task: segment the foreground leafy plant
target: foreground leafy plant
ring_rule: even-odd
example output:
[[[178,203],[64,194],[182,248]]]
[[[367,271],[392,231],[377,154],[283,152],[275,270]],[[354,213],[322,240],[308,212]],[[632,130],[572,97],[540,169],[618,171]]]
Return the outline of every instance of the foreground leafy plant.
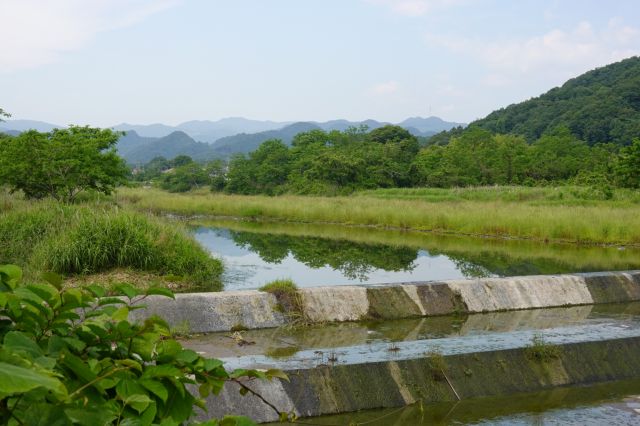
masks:
[[[11,265],[0,266],[0,411],[0,423],[12,425],[107,425],[176,425],[185,423],[194,415],[194,407],[205,409],[203,398],[219,392],[228,380],[239,384],[244,393],[252,392],[240,378],[270,379],[274,377],[287,378],[281,371],[238,370],[228,373],[220,360],[203,358],[193,351],[184,348],[172,338],[167,323],[155,316],[140,324],[128,322],[129,311],[140,307],[139,302],[149,295],[155,294],[174,297],[167,289],[150,289],[143,293],[125,283],[117,287],[116,295],[107,296],[101,287],[60,289],[61,280],[57,275],[49,274],[44,277],[46,284],[21,284],[21,268]],[[206,425],[253,425],[252,421],[244,417],[228,416],[221,420],[209,420]],[[195,397],[188,388],[199,391],[200,398]]]

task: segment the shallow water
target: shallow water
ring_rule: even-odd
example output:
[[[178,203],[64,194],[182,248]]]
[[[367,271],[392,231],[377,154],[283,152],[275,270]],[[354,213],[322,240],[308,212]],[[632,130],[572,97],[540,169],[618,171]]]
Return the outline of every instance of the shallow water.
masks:
[[[534,336],[541,336],[547,342],[553,344],[571,343],[640,336],[640,302],[597,306],[584,306],[452,316],[386,321],[321,325],[295,329],[287,328],[245,331],[240,333],[247,344],[239,344],[226,333],[214,333],[193,338],[183,343],[187,346],[210,357],[222,359],[228,368],[310,368],[329,363],[334,365],[418,358],[427,353],[439,353],[445,355],[515,348],[530,345]]]
[[[193,232],[196,239],[214,255],[224,260],[226,271],[223,279],[226,290],[254,289],[276,279],[290,278],[300,287],[324,285],[369,284],[391,282],[440,280],[479,277],[548,274],[614,270],[640,269],[640,248],[602,247],[550,244],[526,241],[498,240],[397,231],[329,225],[309,225],[274,223],[253,223],[229,221],[193,225]]]
[[[416,404],[398,409],[371,410],[362,412],[302,419],[303,424],[326,425],[347,425],[392,426],[460,425],[465,424],[484,425],[640,425],[640,380],[614,382],[585,387],[556,388],[548,391],[499,397],[481,398],[452,402],[429,404]]]

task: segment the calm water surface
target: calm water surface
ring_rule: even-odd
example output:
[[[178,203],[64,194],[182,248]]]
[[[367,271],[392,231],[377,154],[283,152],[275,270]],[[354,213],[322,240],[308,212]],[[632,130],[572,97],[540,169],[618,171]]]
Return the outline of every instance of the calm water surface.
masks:
[[[345,425],[356,424],[374,426],[401,426],[462,425],[466,424],[481,425],[552,425],[609,426],[640,425],[640,380],[603,384],[588,387],[558,388],[548,391],[528,394],[512,395],[505,397],[480,398],[453,402],[421,405],[417,404],[400,409],[372,410],[348,414],[302,419],[314,425]]]
[[[436,235],[425,233],[393,231],[365,228],[354,228],[324,225],[298,225],[270,223],[215,222],[192,225],[195,238],[215,256],[223,259],[226,269],[224,278],[225,290],[254,289],[276,279],[290,278],[300,287],[327,285],[368,284],[392,282],[439,280],[478,277],[547,274],[595,271],[640,269],[640,249],[635,248],[558,245],[521,241],[495,240]]]

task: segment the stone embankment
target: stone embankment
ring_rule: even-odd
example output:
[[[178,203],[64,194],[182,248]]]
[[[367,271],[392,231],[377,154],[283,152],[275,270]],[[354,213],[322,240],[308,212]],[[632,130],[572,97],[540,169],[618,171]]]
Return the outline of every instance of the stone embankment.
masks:
[[[546,348],[538,348],[539,353],[528,347],[450,355],[428,354],[418,358],[411,359],[284,370],[290,380],[249,381],[245,384],[261,395],[280,412],[290,413],[301,418],[379,408],[401,407],[420,401],[424,403],[454,401],[480,397],[505,395],[546,390],[561,386],[583,385],[640,378],[640,365],[637,361],[640,354],[640,337],[599,341],[575,343],[553,346],[553,352],[545,352]],[[278,421],[278,413],[259,398],[250,394],[241,396],[238,384],[228,383],[220,394],[207,399],[207,413],[200,415],[202,419],[230,414],[246,415],[258,422]]]
[[[305,323],[315,323],[353,321],[368,319],[394,319],[462,313],[472,313],[639,301],[640,297],[640,271],[626,271],[560,275],[473,279],[436,282],[420,282],[385,284],[365,286],[330,286],[299,289],[296,295],[300,312],[283,312],[282,306],[273,294],[255,290],[208,293],[177,294],[175,300],[157,296],[145,300],[146,308],[132,312],[133,319],[141,319],[154,314],[162,316],[173,326],[184,328],[196,333],[279,327],[302,318]]]

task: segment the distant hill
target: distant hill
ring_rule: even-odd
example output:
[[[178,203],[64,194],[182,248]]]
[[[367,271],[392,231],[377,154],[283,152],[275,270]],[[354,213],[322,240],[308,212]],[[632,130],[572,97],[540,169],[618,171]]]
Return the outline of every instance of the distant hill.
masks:
[[[332,120],[325,122],[299,122],[286,126],[281,129],[249,134],[244,133],[219,139],[213,145],[216,151],[223,156],[228,156],[235,153],[247,153],[253,151],[263,142],[270,139],[281,139],[285,144],[290,144],[294,136],[299,133],[317,129],[328,131],[336,130],[343,131],[351,127],[367,126],[370,131],[380,127],[391,124],[387,122],[379,122],[375,120],[367,120],[359,122],[344,120]],[[465,125],[461,123],[446,122],[436,117],[423,118],[415,117],[397,124],[416,136],[425,137],[431,136],[442,130],[448,130],[456,126]]]
[[[0,131],[7,131],[22,132],[28,130],[36,130],[42,132],[48,132],[58,127],[58,129],[68,127],[40,121],[32,120],[8,120],[4,122],[0,122]]]
[[[408,130],[413,129],[419,132],[431,134],[449,130],[455,127],[466,125],[463,123],[447,122],[438,117],[432,116],[427,118],[417,117],[411,117],[397,124]]]
[[[281,139],[285,144],[290,144],[294,136],[299,133],[321,128],[317,125],[313,123],[298,122],[287,126],[279,130],[273,130],[250,134],[244,133],[219,139],[211,145],[217,153],[223,156],[229,156],[236,153],[248,153],[255,150],[264,142],[270,139]]]
[[[253,151],[263,142],[270,139],[279,139],[289,145],[296,134],[315,129],[343,131],[350,127],[366,126],[372,130],[392,123],[373,120],[353,121],[341,119],[322,122],[283,122],[252,120],[243,118],[233,117],[214,121],[188,121],[175,126],[171,126],[159,123],[147,125],[140,125],[124,123],[111,127],[116,131],[125,131],[126,135],[120,138],[117,147],[119,154],[130,164],[146,163],[156,156],[162,156],[170,160],[178,155],[188,155],[197,160],[205,160],[228,157],[236,153],[247,153]],[[422,118],[414,117],[399,123],[415,136],[428,137],[443,129],[449,129],[460,124],[445,121],[435,117]],[[39,121],[27,120],[10,120],[0,123],[0,131],[11,134],[17,134],[28,129],[43,131],[66,127]]]
[[[112,127],[112,129],[120,131],[134,131],[138,135],[144,137],[149,137],[158,138],[166,136],[178,130],[174,127],[158,123],[146,125],[139,125],[124,123],[117,125]]]
[[[188,135],[181,131],[176,131],[162,138],[147,138],[139,136],[136,132],[130,131],[118,141],[118,153],[130,164],[143,164],[148,162],[155,157],[161,156],[168,159],[172,159],[179,155],[187,155],[191,157],[195,160],[209,160],[218,156],[210,144],[195,141]]]
[[[633,138],[640,136],[640,57],[633,57],[588,72],[570,80],[538,97],[494,111],[486,117],[471,123],[469,127],[476,126],[498,133],[511,133],[524,135],[530,143],[558,126],[567,126],[574,135],[592,145],[599,142],[611,142],[621,145],[629,144]]]
[[[253,120],[238,117],[222,118],[216,121],[202,120],[187,121],[176,126],[170,126],[162,124],[140,125],[125,123],[120,124],[113,127],[114,129],[123,131],[132,130],[142,137],[164,137],[175,131],[182,131],[197,141],[211,143],[223,137],[234,135],[241,133],[254,133],[281,128],[291,123],[285,122],[280,122]]]

